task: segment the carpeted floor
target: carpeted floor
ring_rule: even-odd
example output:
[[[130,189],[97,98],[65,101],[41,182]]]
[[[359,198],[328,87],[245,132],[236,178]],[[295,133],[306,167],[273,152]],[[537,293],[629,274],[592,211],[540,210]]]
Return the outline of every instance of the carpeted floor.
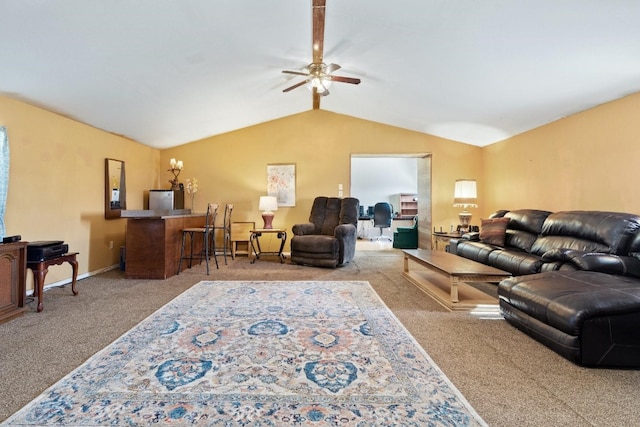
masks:
[[[172,424],[233,427],[250,425],[279,426],[349,425],[386,426],[400,424],[410,426],[477,426],[486,425],[384,304],[366,281],[203,281],[193,286],[95,355],[8,420],[7,424],[17,426],[51,425],[82,426]]]
[[[45,291],[44,311],[36,314],[33,302],[25,316],[0,325],[0,419],[5,419],[110,343],[185,290],[203,280],[315,280],[330,281],[359,280],[368,281],[385,303],[486,422],[491,426],[547,426],[640,426],[638,385],[640,381],[640,371],[586,369],[575,366],[501,320],[479,318],[465,313],[449,313],[402,277],[402,258],[398,250],[359,251],[354,262],[342,268],[324,269],[279,263],[268,258],[251,265],[246,257],[240,257],[207,276],[202,265],[166,280],[127,280],[116,270],[78,281],[79,296],[74,297],[68,286]]]

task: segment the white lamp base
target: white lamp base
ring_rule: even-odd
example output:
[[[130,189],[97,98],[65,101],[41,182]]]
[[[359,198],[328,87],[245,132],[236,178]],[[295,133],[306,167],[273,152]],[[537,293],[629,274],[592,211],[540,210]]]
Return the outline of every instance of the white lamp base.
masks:
[[[472,215],[471,213],[467,211],[463,211],[458,214],[460,223],[460,227],[459,228],[461,232],[468,232]]]

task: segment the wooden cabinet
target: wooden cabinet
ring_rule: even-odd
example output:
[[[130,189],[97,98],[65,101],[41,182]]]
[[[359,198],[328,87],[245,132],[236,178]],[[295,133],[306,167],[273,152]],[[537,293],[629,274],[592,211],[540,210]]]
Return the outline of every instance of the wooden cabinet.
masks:
[[[125,265],[125,277],[129,279],[165,279],[178,273],[178,267],[182,243],[182,229],[193,227],[205,227],[205,214],[193,214],[191,215],[181,215],[145,218],[128,218],[126,233],[125,254],[126,258]],[[195,240],[194,253],[198,253],[202,248],[201,240]],[[187,263],[182,263],[182,269],[187,268]]]
[[[401,217],[410,216],[412,217],[418,214],[418,203],[417,194],[413,193],[402,193],[395,195],[391,198],[394,210]]]
[[[24,309],[26,286],[26,252],[27,242],[17,242],[13,243],[0,244],[0,323],[10,320],[23,314],[25,309]]]

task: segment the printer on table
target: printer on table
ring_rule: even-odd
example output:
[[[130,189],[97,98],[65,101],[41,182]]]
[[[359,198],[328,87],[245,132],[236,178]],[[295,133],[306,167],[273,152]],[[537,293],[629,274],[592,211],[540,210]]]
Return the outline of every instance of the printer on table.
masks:
[[[38,262],[57,257],[66,254],[68,251],[68,244],[66,244],[62,241],[35,241],[27,244],[27,262]]]

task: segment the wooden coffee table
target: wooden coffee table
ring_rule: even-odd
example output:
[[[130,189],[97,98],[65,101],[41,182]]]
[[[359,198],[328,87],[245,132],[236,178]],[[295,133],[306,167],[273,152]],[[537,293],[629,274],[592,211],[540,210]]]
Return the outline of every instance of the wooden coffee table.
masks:
[[[422,249],[404,249],[404,277],[451,311],[468,311],[494,313],[499,312],[498,300],[491,296],[469,285],[464,282],[498,282],[505,278],[510,277],[511,273],[470,260],[447,252]],[[409,270],[410,261],[415,262],[420,267]]]

